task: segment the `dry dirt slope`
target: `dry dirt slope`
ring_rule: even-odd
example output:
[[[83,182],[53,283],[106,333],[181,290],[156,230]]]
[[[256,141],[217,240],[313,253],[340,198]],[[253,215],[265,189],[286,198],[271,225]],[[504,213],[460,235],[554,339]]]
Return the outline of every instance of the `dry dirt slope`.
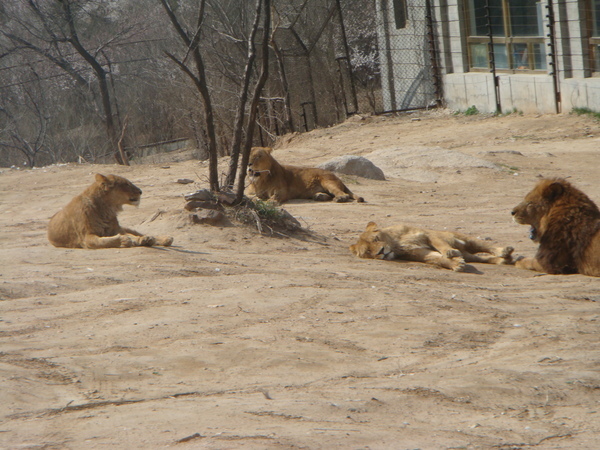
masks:
[[[204,185],[205,165],[192,161],[126,167],[69,165],[28,171],[2,170],[0,180],[0,448],[401,448],[483,448],[594,449],[600,441],[600,278],[540,275],[503,266],[474,265],[469,273],[455,273],[418,264],[357,260],[346,250],[370,219],[384,225],[401,222],[443,229],[456,229],[515,247],[518,254],[534,254],[525,227],[511,223],[510,211],[540,176],[566,176],[599,202],[600,125],[589,118],[570,116],[461,117],[439,112],[397,118],[355,119],[341,125],[282,140],[274,155],[285,162],[315,165],[342,154],[371,155],[388,175],[387,182],[345,177],[352,190],[365,197],[367,204],[289,203],[286,208],[313,232],[308,238],[270,238],[239,227],[190,226],[182,217],[182,194]],[[91,182],[94,171],[127,176],[144,190],[141,208],[124,210],[121,222],[149,233],[174,235],[176,245],[171,249],[73,250],[51,248],[44,239],[48,217]],[[195,187],[182,187],[174,180],[185,177],[199,181]]]

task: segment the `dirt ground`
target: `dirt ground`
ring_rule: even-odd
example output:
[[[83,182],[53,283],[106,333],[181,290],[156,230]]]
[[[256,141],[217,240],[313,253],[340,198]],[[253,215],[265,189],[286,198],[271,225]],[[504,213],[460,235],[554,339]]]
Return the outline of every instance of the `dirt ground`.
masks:
[[[600,203],[600,122],[588,117],[568,115],[469,117],[439,111],[394,117],[352,118],[342,125],[282,139],[273,155],[282,162],[315,166],[338,155],[355,154],[373,158],[388,176],[386,182],[342,176],[353,191],[366,199],[366,203],[335,204],[294,201],[285,206],[312,234],[286,238],[261,236],[248,227],[192,225],[185,221],[182,195],[206,186],[207,164],[169,154],[170,160],[131,167],[68,165],[28,170],[2,169],[0,178],[0,448],[200,448],[489,449],[592,449],[600,446],[600,279],[576,275],[556,277],[509,267],[475,264],[464,274],[416,263],[360,260],[347,250],[370,220],[384,226],[402,222],[437,229],[454,229],[515,247],[517,255],[533,256],[536,247],[528,238],[528,227],[512,223],[510,212],[541,176],[565,176]],[[45,233],[49,217],[92,182],[95,172],[120,174],[144,190],[140,208],[124,207],[120,223],[150,234],[172,234],[174,247],[95,250],[56,249],[48,244]],[[193,178],[195,185],[178,185],[178,178]]]

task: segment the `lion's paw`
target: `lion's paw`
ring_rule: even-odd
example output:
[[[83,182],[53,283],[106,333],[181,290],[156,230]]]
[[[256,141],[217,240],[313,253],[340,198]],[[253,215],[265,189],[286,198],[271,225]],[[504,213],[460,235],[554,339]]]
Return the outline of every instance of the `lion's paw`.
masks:
[[[119,235],[120,245],[120,247],[130,247],[134,246],[134,242],[133,241],[129,236],[125,235]]]
[[[315,194],[313,198],[316,201],[330,201],[332,198],[329,194],[322,192]]]
[[[466,271],[467,265],[463,258],[458,258],[453,266],[452,270],[456,272],[462,272]]]
[[[350,196],[348,195],[342,195],[334,198],[334,201],[340,203],[344,203],[349,201],[350,200]]]
[[[514,264],[512,254],[514,250],[514,248],[510,246],[501,249],[499,256],[501,258],[498,264],[510,265]]]
[[[167,247],[172,245],[174,239],[170,236],[162,236],[156,238],[156,245],[164,246]]]
[[[138,239],[138,245],[141,246],[146,246],[150,247],[156,245],[156,240],[154,237],[150,236],[140,236]]]
[[[462,255],[460,251],[456,249],[449,249],[447,250],[446,250],[445,254],[447,258],[453,258],[462,257]]]

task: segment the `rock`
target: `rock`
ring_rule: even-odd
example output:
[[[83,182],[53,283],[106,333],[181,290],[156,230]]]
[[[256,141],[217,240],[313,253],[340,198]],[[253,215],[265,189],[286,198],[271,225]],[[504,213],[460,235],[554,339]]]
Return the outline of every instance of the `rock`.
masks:
[[[286,210],[282,209],[281,212],[283,216],[283,218],[282,222],[284,226],[284,228],[290,231],[295,231],[300,229],[301,225],[299,221]]]
[[[234,204],[236,200],[236,194],[229,192],[223,192],[223,191],[218,193],[218,199],[219,203],[220,203],[230,206]]]
[[[363,157],[352,155],[345,155],[328,161],[318,166],[319,168],[331,171],[350,175],[354,175],[366,178],[378,180],[385,180],[385,176],[382,170],[367,159]]]
[[[185,178],[181,178],[183,179],[178,179],[176,182],[180,184],[189,184],[194,183],[194,180],[189,179]]]
[[[219,211],[211,210],[202,210],[197,213],[191,215],[192,222],[198,224],[206,224],[215,226],[220,225],[225,225],[226,221],[226,218],[223,212]]]
[[[184,199],[187,201],[195,200],[204,201],[208,201],[213,200],[213,195],[211,191],[207,189],[200,189],[198,191],[184,195]]]
[[[222,206],[218,203],[214,201],[191,200],[185,205],[185,209],[189,211],[194,211],[198,209],[221,210],[222,210]]]

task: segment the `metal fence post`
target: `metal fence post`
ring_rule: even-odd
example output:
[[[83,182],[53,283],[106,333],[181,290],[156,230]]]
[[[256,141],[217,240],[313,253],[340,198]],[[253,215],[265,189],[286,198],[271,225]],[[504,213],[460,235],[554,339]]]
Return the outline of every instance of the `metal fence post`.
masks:
[[[551,67],[550,75],[552,75],[555,98],[555,110],[557,114],[561,112],[561,96],[559,88],[558,71],[558,64],[556,52],[555,33],[555,19],[552,0],[548,0],[546,7],[548,12],[546,16],[548,20],[547,26],[548,30],[548,34],[546,35],[549,39],[548,45],[549,49],[548,55],[550,58],[549,66]]]
[[[427,32],[429,47],[430,59],[434,89],[435,101],[437,106],[441,106],[443,102],[442,91],[442,83],[438,61],[438,53],[433,25],[433,18],[431,2],[430,0],[426,0],[426,20]]]
[[[501,105],[500,96],[499,79],[496,73],[496,68],[494,50],[493,37],[493,33],[491,21],[491,17],[489,0],[485,0],[485,12],[487,24],[488,34],[489,39],[488,46],[488,53],[490,65],[490,70],[492,74],[494,86],[496,106],[496,112],[501,114]]]

